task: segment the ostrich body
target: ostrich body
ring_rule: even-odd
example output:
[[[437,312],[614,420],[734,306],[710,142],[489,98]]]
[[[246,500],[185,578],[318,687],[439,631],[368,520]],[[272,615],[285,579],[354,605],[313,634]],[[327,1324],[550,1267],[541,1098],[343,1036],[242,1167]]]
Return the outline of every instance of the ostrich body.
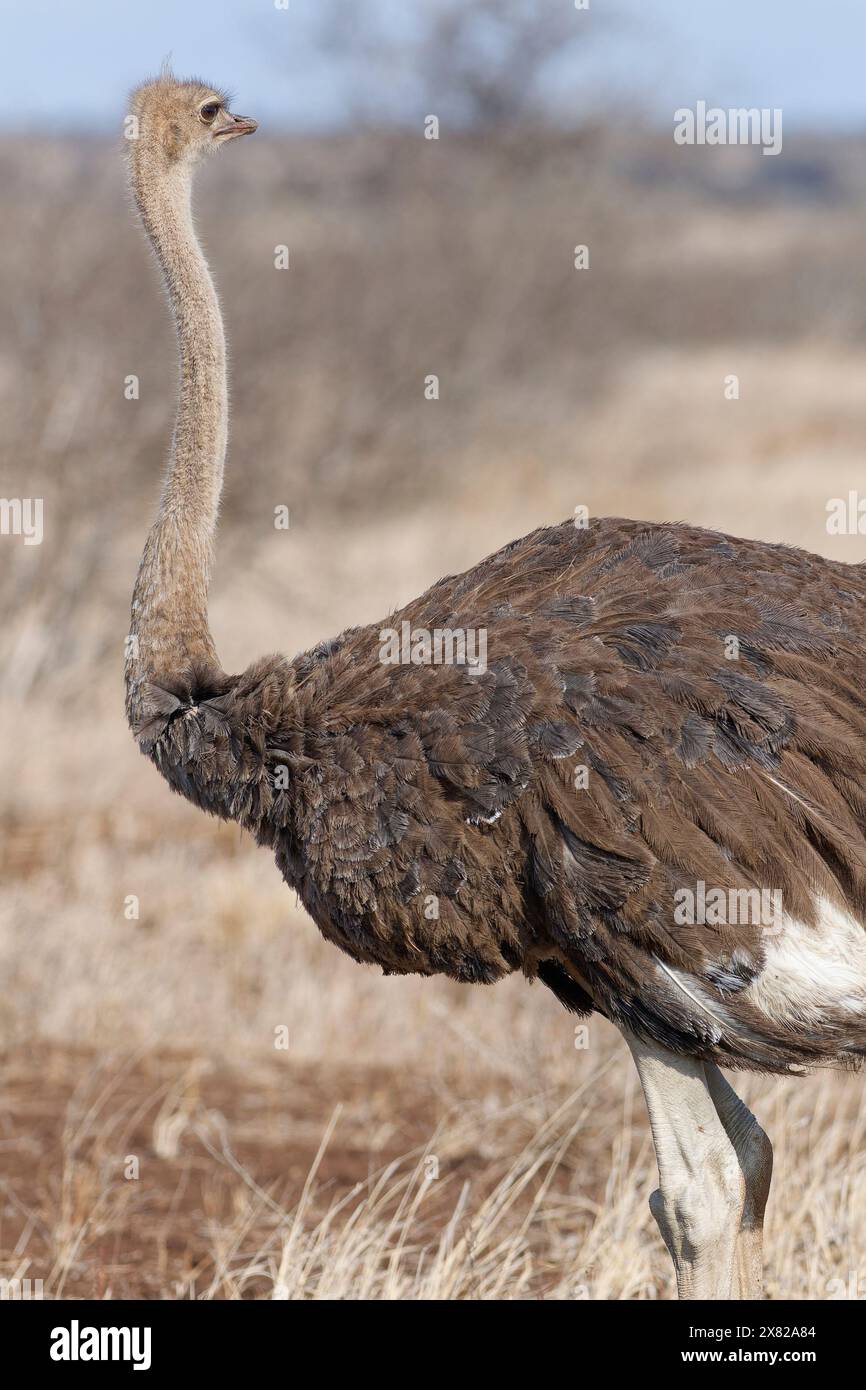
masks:
[[[516,970],[541,981],[574,1013],[601,1012],[622,1031],[634,1055],[650,1112],[661,1181],[650,1203],[673,1259],[681,1298],[755,1297],[761,1288],[761,1230],[773,1159],[769,1141],[718,1067],[785,1073],[817,1064],[854,1064],[866,1049],[866,568],[691,527],[611,519],[539,529],[459,576],[444,579],[384,622],[350,630],[293,659],[268,655],[237,676],[221,670],[207,623],[208,582],[227,435],[225,348],[219,306],[190,215],[190,177],[200,155],[256,127],[212,88],[163,76],[134,95],[141,133],[131,146],[132,183],[142,219],[162,268],[178,330],[181,370],[178,415],[159,515],[146,543],[134,592],[126,674],[128,718],[141,748],[173,788],[207,812],[238,822],[268,848],[325,937],[356,959],[392,973],[444,974],[462,982],[491,983]],[[486,633],[487,662],[430,664],[423,638],[406,660],[383,659],[384,631]],[[751,910],[764,892],[783,908],[770,921]],[[683,913],[683,892],[699,905]]]

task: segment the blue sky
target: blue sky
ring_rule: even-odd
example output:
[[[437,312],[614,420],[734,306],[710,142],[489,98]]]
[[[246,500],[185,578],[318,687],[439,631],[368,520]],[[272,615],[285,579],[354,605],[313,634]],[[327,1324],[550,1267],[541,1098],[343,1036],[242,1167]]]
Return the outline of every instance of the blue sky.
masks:
[[[125,110],[127,91],[171,52],[178,73],[198,73],[235,91],[239,109],[253,112],[272,126],[311,127],[339,124],[349,110],[344,70],[315,46],[315,21],[322,0],[288,0],[288,10],[277,9],[273,0],[0,0],[4,60],[0,104],[3,127],[110,128]],[[787,126],[866,128],[866,79],[862,57],[866,46],[866,2],[860,0],[615,0],[591,0],[591,23],[608,32],[580,65],[564,66],[559,78],[564,92],[592,88],[615,113],[633,99],[666,121],[674,108],[702,98],[715,105],[782,106]],[[561,5],[571,9],[573,0],[538,0],[539,7]],[[355,0],[359,6],[390,5],[397,0]],[[401,11],[421,5],[425,0],[402,0]]]

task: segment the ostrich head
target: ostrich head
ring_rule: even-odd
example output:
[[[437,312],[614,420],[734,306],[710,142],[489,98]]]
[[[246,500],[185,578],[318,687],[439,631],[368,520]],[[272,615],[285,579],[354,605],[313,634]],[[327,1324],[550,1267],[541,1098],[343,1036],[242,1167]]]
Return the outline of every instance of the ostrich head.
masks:
[[[199,80],[181,81],[165,70],[160,77],[137,88],[132,97],[132,110],[139,123],[137,136],[150,151],[160,154],[168,164],[193,163],[235,137],[253,132],[258,128],[255,119],[230,112],[228,95]]]

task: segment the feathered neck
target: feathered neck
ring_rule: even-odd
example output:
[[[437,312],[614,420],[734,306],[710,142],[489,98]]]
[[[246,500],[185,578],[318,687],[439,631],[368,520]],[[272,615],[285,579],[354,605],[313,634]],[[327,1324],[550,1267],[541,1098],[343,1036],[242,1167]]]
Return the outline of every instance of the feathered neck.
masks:
[[[191,206],[192,167],[185,161],[169,161],[159,147],[149,142],[143,129],[139,139],[131,142],[132,187],[143,224],[161,268],[177,330],[180,372],[177,416],[158,515],[146,541],[134,590],[126,674],[128,703],[131,715],[141,683],[184,680],[191,669],[218,665],[208,623],[208,591],[227,440],[227,390],[225,341],[219,305],[211,276],[194,229]]]

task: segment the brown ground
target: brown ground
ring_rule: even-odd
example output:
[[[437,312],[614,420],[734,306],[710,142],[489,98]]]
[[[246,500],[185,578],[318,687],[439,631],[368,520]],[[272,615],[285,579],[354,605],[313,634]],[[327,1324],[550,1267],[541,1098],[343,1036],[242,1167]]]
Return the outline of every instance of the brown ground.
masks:
[[[56,1297],[127,1298],[273,1295],[273,1265],[323,1136],[338,1114],[336,1127],[316,1168],[316,1184],[306,1209],[309,1222],[321,1222],[332,1206],[365,1197],[382,1174],[427,1156],[432,1122],[452,1110],[458,1099],[383,1067],[300,1066],[287,1061],[249,1068],[209,1066],[194,1055],[107,1056],[46,1047],[37,1062],[25,1051],[4,1058],[7,1080],[2,1126],[5,1269],[25,1257],[30,1270],[50,1270],[46,1284]],[[432,1246],[451,1214],[456,1194],[467,1183],[479,1199],[495,1186],[488,1145],[477,1136],[449,1146],[446,1177],[433,1184],[411,1237]],[[561,1164],[548,1191],[561,1197],[568,1193],[568,1168]],[[541,1295],[554,1277],[539,1270],[525,1289]],[[404,1188],[397,1186],[386,1206],[396,1209]],[[137,1158],[139,1178],[127,1177],[131,1157]]]

